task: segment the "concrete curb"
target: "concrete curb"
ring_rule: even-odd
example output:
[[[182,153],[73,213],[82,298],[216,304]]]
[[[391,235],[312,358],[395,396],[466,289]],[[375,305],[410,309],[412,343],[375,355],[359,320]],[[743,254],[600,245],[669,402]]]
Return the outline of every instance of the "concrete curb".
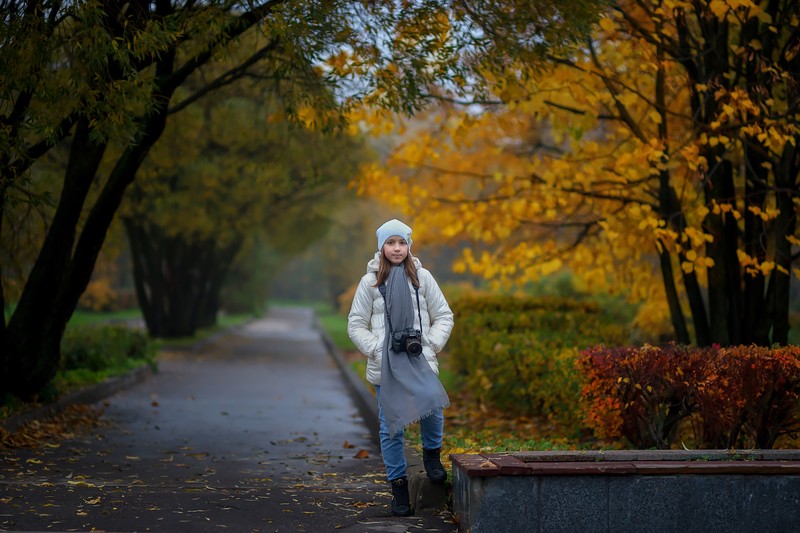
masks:
[[[0,424],[6,431],[13,432],[32,421],[42,419],[60,413],[69,406],[77,404],[91,404],[102,400],[122,390],[142,381],[148,376],[152,375],[154,371],[150,365],[145,365],[120,376],[110,378],[100,383],[73,392],[61,397],[54,402],[4,419]]]
[[[314,327],[318,330],[329,353],[340,370],[348,388],[352,394],[357,406],[369,429],[374,442],[379,446],[379,424],[377,403],[375,398],[348,364],[330,336],[320,323],[318,317],[315,312],[314,319]],[[428,478],[424,468],[422,458],[415,449],[406,443],[404,450],[406,458],[410,498],[415,510],[430,508],[441,509],[447,507],[447,488],[445,484],[433,484]]]
[[[32,421],[42,419],[60,413],[68,406],[78,404],[90,404],[98,402],[116,393],[140,382],[157,371],[157,360],[155,369],[148,365],[137,368],[125,374],[110,378],[100,383],[75,391],[60,398],[52,403],[0,420],[0,427],[12,433]],[[223,329],[207,337],[185,346],[173,346],[165,345],[161,347],[161,351],[182,351],[186,352],[195,351],[218,339],[222,336],[246,325],[250,321]]]
[[[365,421],[374,442],[379,446],[379,423],[377,403],[376,399],[348,364],[328,333],[320,323],[318,317],[315,312],[314,319],[314,326],[319,332],[328,352],[341,372],[348,389],[351,393],[361,414]]]

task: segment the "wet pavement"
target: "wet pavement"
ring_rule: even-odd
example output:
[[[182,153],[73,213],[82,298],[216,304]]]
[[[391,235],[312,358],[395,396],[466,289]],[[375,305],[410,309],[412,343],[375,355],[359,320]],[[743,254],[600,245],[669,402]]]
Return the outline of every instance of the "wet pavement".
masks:
[[[267,317],[220,337],[193,352],[163,353],[157,374],[104,400],[102,422],[96,430],[69,440],[36,448],[0,451],[0,531],[234,531],[238,532],[349,531],[367,532],[456,531],[451,515],[445,510],[424,510],[417,516],[401,518],[390,515],[391,494],[383,470],[378,449],[318,331],[313,328],[313,312],[302,308],[273,309]]]

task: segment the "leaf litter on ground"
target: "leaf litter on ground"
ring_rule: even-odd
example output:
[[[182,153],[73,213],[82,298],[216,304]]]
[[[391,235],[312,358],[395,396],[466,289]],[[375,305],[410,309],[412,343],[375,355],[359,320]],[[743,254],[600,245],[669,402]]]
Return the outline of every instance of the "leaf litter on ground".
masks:
[[[62,441],[71,439],[100,427],[103,409],[93,405],[75,404],[66,407],[62,410],[41,420],[34,420],[18,428],[12,432],[0,427],[0,450],[10,450],[22,448],[58,448]]]

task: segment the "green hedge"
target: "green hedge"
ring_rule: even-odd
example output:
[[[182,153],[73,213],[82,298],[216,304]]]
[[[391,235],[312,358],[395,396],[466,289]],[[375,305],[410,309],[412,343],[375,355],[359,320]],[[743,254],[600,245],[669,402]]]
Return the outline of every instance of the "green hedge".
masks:
[[[595,301],[557,297],[524,297],[491,295],[463,297],[453,302],[456,326],[448,346],[451,352],[453,369],[464,379],[464,383],[484,399],[517,415],[549,417],[577,429],[581,426],[580,395],[582,385],[581,376],[574,366],[580,350],[598,344],[621,344],[629,341],[629,328],[607,313]]]
[[[121,325],[107,325],[103,326],[82,326],[67,329],[61,344],[62,351],[59,371],[86,370],[96,372],[117,368],[122,369],[130,367],[130,361],[140,361],[153,362],[155,350],[146,332],[129,328]]]

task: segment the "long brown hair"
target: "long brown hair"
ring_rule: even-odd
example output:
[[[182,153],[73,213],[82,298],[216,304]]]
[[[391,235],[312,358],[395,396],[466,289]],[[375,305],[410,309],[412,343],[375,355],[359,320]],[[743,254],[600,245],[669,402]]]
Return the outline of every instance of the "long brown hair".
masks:
[[[374,287],[378,287],[388,279],[391,267],[393,267],[393,263],[386,258],[382,250],[381,249],[379,267],[376,276],[377,279]],[[415,266],[414,266],[411,254],[409,253],[403,261],[403,265],[406,273],[413,286],[418,289],[420,286]]]

